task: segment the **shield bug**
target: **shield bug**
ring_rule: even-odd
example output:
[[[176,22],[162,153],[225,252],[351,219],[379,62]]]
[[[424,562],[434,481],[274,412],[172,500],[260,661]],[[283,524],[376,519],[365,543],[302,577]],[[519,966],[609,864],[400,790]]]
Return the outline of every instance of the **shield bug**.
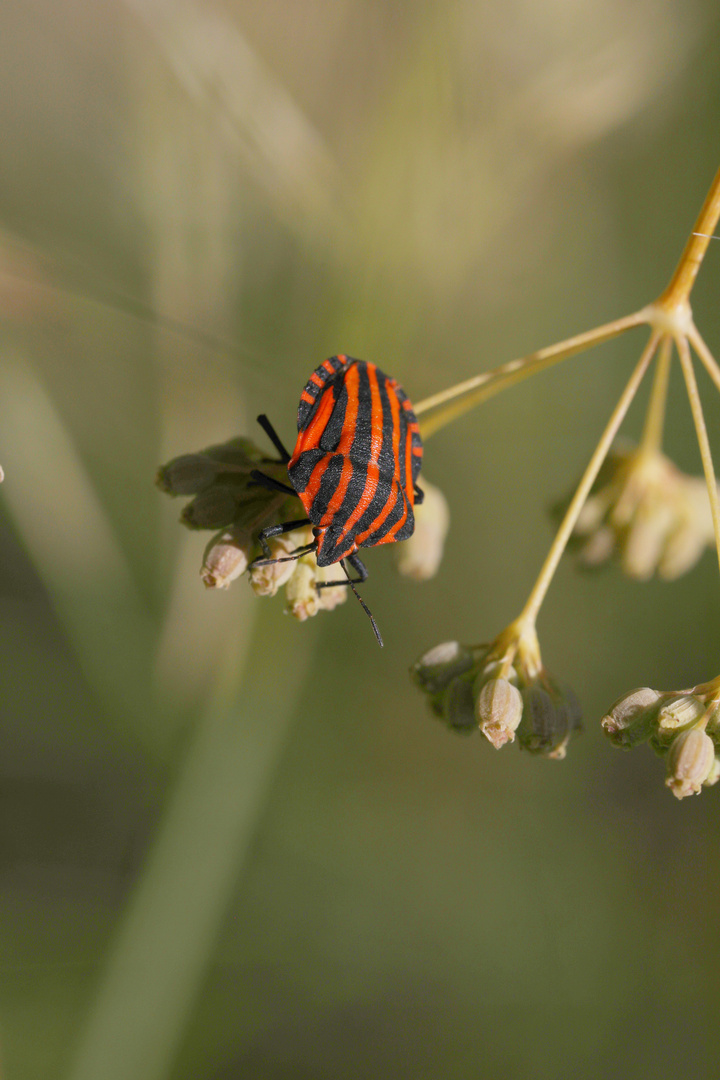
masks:
[[[252,473],[253,482],[299,496],[308,517],[265,528],[258,536],[266,560],[256,560],[255,566],[271,561],[267,539],[312,523],[314,539],[312,543],[291,553],[289,560],[314,550],[319,567],[339,563],[347,579],[322,583],[318,587],[342,584],[350,586],[370,618],[379,643],[383,643],[373,617],[353,586],[367,579],[367,571],[357,549],[406,540],[414,531],[414,506],[422,501],[423,493],[416,483],[422,463],[422,444],[418,424],[410,402],[399,383],[371,363],[340,355],[325,360],[311,375],[301,395],[297,415],[298,438],[291,456],[265,415],[257,417],[287,467],[291,486],[283,484],[257,470]],[[358,574],[351,579],[345,562]]]

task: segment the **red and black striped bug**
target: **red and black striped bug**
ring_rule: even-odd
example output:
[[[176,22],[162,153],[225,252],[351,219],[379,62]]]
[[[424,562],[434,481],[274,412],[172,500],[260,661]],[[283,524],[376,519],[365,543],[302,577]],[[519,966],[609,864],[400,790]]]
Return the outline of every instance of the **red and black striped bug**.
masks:
[[[414,530],[414,505],[422,501],[423,493],[416,483],[422,461],[422,443],[413,407],[400,385],[373,364],[341,355],[329,358],[312,373],[301,395],[297,416],[298,438],[290,456],[266,416],[257,417],[287,466],[291,488],[256,470],[252,474],[253,482],[300,497],[308,517],[265,528],[258,536],[266,559],[254,562],[256,566],[273,561],[267,539],[312,523],[314,540],[286,558],[293,559],[314,550],[319,567],[340,563],[347,580],[319,583],[318,588],[349,584],[370,618],[378,641],[383,643],[374,619],[353,585],[366,580],[369,573],[357,553],[357,549],[409,539]],[[345,562],[358,574],[351,580]]]

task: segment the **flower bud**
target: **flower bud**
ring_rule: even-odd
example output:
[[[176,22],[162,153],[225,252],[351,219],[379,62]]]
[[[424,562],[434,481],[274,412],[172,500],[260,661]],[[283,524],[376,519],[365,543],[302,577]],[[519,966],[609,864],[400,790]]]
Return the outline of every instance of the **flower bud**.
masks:
[[[473,657],[471,651],[455,641],[448,641],[435,647],[423,655],[410,669],[412,678],[420,688],[429,694],[436,694],[443,690],[453,678],[470,670],[473,665]]]
[[[163,491],[174,496],[198,494],[211,486],[217,476],[217,469],[215,464],[209,457],[202,453],[192,453],[176,457],[157,471],[156,484]]]
[[[602,526],[592,533],[584,544],[579,548],[579,557],[583,565],[589,568],[597,567],[608,560],[614,552],[616,543],[614,531],[608,526]]]
[[[454,679],[446,688],[443,694],[442,703],[443,718],[450,728],[460,734],[471,734],[477,727],[473,701],[472,684],[469,680],[458,677]]]
[[[568,742],[572,734],[582,729],[582,711],[579,700],[572,689],[566,685],[554,684],[553,689],[553,699],[559,719],[558,725],[561,730],[564,719],[567,733],[548,755],[551,759],[562,760],[566,755]]]
[[[268,492],[261,489],[251,489],[235,490],[233,495],[236,507],[235,514],[233,521],[235,526],[241,526],[256,535],[266,524],[279,524],[283,522],[282,512],[277,505],[277,497]]]
[[[664,549],[667,535],[672,526],[673,520],[672,508],[659,502],[638,510],[624,539],[624,549],[622,555],[622,568],[628,576],[637,580],[647,580],[651,578],[657,567]]]
[[[206,549],[200,577],[207,588],[228,588],[232,581],[239,577],[247,568],[253,546],[252,537],[249,531],[236,526],[217,535],[211,540]]]
[[[264,565],[254,565],[250,572],[250,585],[257,596],[268,597],[275,596],[280,588],[289,582],[297,568],[295,560],[269,562]],[[270,549],[273,559],[283,558],[278,556],[279,549],[271,545]]]
[[[678,528],[668,537],[658,568],[658,573],[661,578],[667,581],[674,580],[689,571],[701,557],[707,544],[707,536],[693,518]]]
[[[477,721],[481,731],[496,749],[500,749],[505,743],[514,741],[516,730],[522,718],[523,703],[520,691],[505,678],[494,678],[482,683],[475,705]]]
[[[711,706],[707,722],[705,726],[706,731],[716,743],[720,743],[720,704],[716,700]]]
[[[575,533],[582,536],[594,532],[601,527],[607,514],[609,502],[607,498],[595,494],[588,497],[580,510],[575,527]],[[567,509],[568,503],[564,502],[556,507],[556,512],[563,517]]]
[[[710,787],[717,783],[720,778],[720,759],[716,754],[713,764],[707,777],[703,782],[703,787]]]
[[[651,735],[657,714],[658,703],[663,695],[648,687],[642,687],[622,696],[612,705],[607,715],[602,719],[601,724],[614,746],[627,750],[645,740]]]
[[[517,731],[519,746],[533,753],[559,757],[564,756],[564,748],[569,732],[567,710],[558,709],[550,694],[537,683],[533,683],[523,691],[523,708],[522,719]]]
[[[214,445],[203,450],[203,454],[216,462],[234,465],[256,464],[262,461],[265,455],[251,439],[240,436],[231,439],[221,444]]]
[[[297,562],[286,584],[285,589],[289,613],[301,622],[317,614],[320,609],[319,595],[316,586],[315,569],[310,560],[302,559]]]
[[[642,581],[656,573],[667,581],[676,578],[691,568],[714,537],[710,507],[703,478],[685,475],[662,453],[617,446],[610,452],[588,499],[576,522],[574,537],[585,542],[580,548],[580,558],[587,565],[598,565],[614,550],[618,550],[625,573]]]
[[[676,734],[678,730],[692,725],[705,713],[705,705],[700,699],[691,695],[673,695],[664,700],[657,715],[657,721],[659,734]]]
[[[699,794],[703,784],[715,770],[715,748],[713,742],[704,730],[697,728],[679,734],[672,744],[667,759],[667,773],[666,784],[677,798],[681,799],[692,794]]]
[[[428,580],[436,574],[442,559],[445,539],[449,528],[449,511],[446,499],[440,490],[423,478],[424,501],[414,509],[415,527],[412,537],[395,547],[397,566],[400,573],[417,581]]]
[[[180,520],[187,527],[197,529],[219,529],[229,526],[234,522],[237,511],[237,504],[232,494],[229,490],[214,486],[200,493],[183,509]]]
[[[260,564],[250,566],[250,584],[257,596],[274,596],[280,588],[288,582],[298,568],[299,560],[290,557],[293,551],[307,543],[310,533],[308,529],[298,529],[286,534],[270,538],[268,544],[271,561],[260,560]],[[303,579],[307,576],[304,572]]]
[[[338,567],[334,565],[321,567],[315,566],[315,583],[319,608],[330,611],[348,599],[349,586],[341,584],[317,589],[317,585],[323,582],[335,580],[340,580]]]
[[[567,717],[569,731],[579,731],[582,727],[582,709],[579,699],[571,687],[566,684],[556,684],[555,688],[555,699],[556,707],[565,713]]]

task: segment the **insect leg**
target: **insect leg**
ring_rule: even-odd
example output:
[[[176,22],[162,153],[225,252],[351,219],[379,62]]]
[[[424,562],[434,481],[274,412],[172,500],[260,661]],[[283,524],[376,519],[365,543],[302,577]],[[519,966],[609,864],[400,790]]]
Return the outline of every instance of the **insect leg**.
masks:
[[[286,449],[268,418],[264,413],[257,417],[257,421],[266,433],[279,453],[281,458],[282,463],[286,464],[290,460],[291,456]]]
[[[320,589],[322,588],[340,586],[346,586],[365,582],[368,578],[368,572],[366,567],[357,554],[353,554],[347,557],[347,561],[357,573],[358,577],[352,580],[348,576],[344,579],[326,582],[321,582],[317,583],[316,588]],[[343,559],[340,564],[347,575]]]
[[[253,470],[250,474],[251,478],[247,486],[261,486],[273,491],[279,491],[289,495],[297,496],[296,490],[289,485],[287,485],[257,470]]]
[[[260,559],[253,560],[253,562],[249,564],[248,569],[251,570],[256,567],[291,561],[295,561],[305,554],[307,554],[315,549],[315,544],[313,543],[296,548],[290,555],[284,557]]]
[[[267,527],[259,533],[258,538],[265,556],[265,562],[254,561],[253,565],[263,565],[268,562],[287,561],[284,559],[273,559],[267,542],[270,537],[278,536],[310,524],[310,519],[304,518],[283,523]],[[313,539],[312,543],[303,546],[297,549],[298,553],[310,550],[316,546],[317,541]],[[294,553],[289,557],[294,558],[299,557]]]
[[[414,484],[415,505],[421,505],[424,500],[424,491],[418,486]]]

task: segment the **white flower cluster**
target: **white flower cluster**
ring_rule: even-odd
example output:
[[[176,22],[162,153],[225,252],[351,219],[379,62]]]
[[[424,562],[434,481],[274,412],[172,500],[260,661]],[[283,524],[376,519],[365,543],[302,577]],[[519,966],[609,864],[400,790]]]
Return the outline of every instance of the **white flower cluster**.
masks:
[[[610,454],[599,481],[580,513],[574,532],[579,560],[588,567],[597,566],[616,554],[626,575],[634,579],[647,580],[655,574],[666,580],[675,579],[692,568],[708,545],[714,544],[712,516],[704,478],[686,475],[660,452],[618,447]]]
[[[268,459],[250,439],[236,438],[222,444],[178,457],[159,469],[156,483],[166,494],[192,497],[181,513],[181,523],[194,530],[218,530],[205,549],[200,578],[209,589],[227,588],[247,571],[252,589],[259,596],[273,597],[283,588],[289,614],[302,622],[323,610],[330,611],[346,600],[349,591],[339,564],[320,568],[312,551],[293,557],[293,553],[313,542],[312,526],[304,526],[268,540],[269,560],[258,543],[258,534],[266,527],[299,519],[305,512],[298,498],[252,483],[251,473],[258,468],[281,483],[287,483],[286,465]],[[432,578],[439,568],[449,523],[449,513],[444,495],[435,487],[424,480],[425,501],[415,508],[415,533],[406,541],[397,545],[397,566],[401,573],[417,581]]]
[[[413,679],[426,695],[433,713],[452,730],[462,734],[480,731],[497,750],[517,739],[520,747],[532,753],[555,759],[564,759],[569,738],[580,728],[581,715],[577,698],[570,688],[558,685],[544,668],[534,672],[527,669],[519,652],[514,666],[503,663],[489,646],[472,648],[450,640],[438,645],[420,658],[411,669]]]
[[[719,686],[710,682],[691,691],[660,692],[648,687],[639,688],[624,695],[616,701],[601,722],[605,732],[616,747],[627,749],[648,741],[656,753],[666,761],[666,784],[678,799],[701,792],[702,788],[714,785],[720,778],[720,719]]]

